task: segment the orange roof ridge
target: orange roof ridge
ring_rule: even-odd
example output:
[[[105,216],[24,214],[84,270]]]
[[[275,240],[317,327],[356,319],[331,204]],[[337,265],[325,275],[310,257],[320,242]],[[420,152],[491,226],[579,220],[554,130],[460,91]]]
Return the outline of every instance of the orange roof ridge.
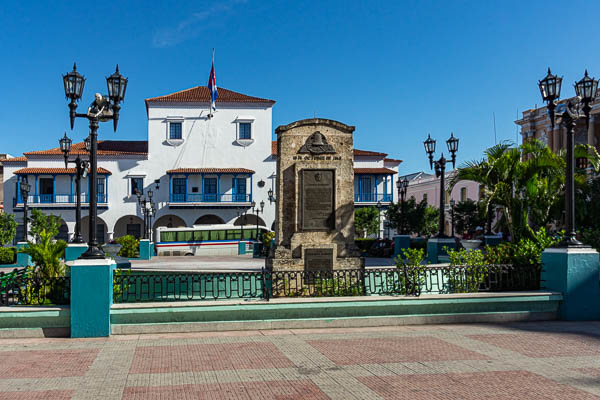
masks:
[[[46,168],[32,167],[30,168],[23,168],[18,170],[13,173],[19,175],[32,174],[76,174],[76,168]],[[97,173],[102,174],[112,174],[110,171],[102,167],[97,167]]]
[[[145,99],[146,103],[153,102],[211,102],[210,90],[205,86],[197,86],[192,88],[182,90],[165,95]],[[220,87],[219,86],[217,103],[268,103],[275,104],[274,100],[256,97],[247,95]]]
[[[252,174],[256,172],[250,169],[242,168],[178,168],[176,169],[172,169],[167,171],[168,174],[181,173],[223,173],[227,174],[234,173],[245,173]]]

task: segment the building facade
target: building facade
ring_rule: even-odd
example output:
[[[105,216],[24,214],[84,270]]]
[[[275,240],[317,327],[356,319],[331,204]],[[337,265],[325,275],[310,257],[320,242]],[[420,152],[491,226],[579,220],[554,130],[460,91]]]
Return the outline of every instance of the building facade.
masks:
[[[534,138],[545,144],[551,149],[556,152],[566,147],[566,131],[564,127],[557,123],[552,127],[546,106],[527,110],[522,113],[522,118],[514,122],[520,127],[521,138],[522,143]],[[596,101],[592,106],[590,117],[589,126],[586,126],[585,120],[581,119],[576,126],[574,141],[575,144],[588,144],[600,151],[600,101]],[[555,110],[556,114],[560,113],[569,99],[564,99],[559,102]]]
[[[274,227],[275,205],[268,197],[269,189],[275,192],[276,146],[272,140],[272,111],[275,101],[251,96],[220,88],[216,111],[209,115],[210,94],[207,87],[200,86],[167,95],[146,99],[148,127],[146,141],[101,140],[105,129],[99,129],[97,197],[98,203],[97,237],[102,242],[128,234],[140,237],[143,231],[143,215],[135,191],[140,191],[145,198],[152,192],[157,211],[152,223],[152,229],[162,226],[174,227],[226,223]],[[23,156],[3,160],[4,172],[5,209],[22,221],[23,201],[20,191],[20,182],[27,180],[32,188],[27,199],[28,206],[62,217],[61,238],[67,240],[73,235],[75,223],[75,170],[70,166],[65,170],[63,153],[58,148],[26,152]],[[357,206],[388,204],[394,199],[395,178],[400,160],[390,159],[383,153],[355,150],[355,198]],[[88,188],[91,183],[87,177],[82,180],[82,235],[88,239]],[[83,141],[72,145],[70,160],[88,157]],[[259,214],[255,212],[262,202],[266,204]],[[17,238],[22,238],[22,229]]]
[[[456,203],[468,200],[479,201],[481,197],[481,191],[480,184],[476,182],[466,180],[460,181],[453,187],[452,191],[449,191],[449,183],[456,173],[456,169],[445,173],[445,189],[444,193],[445,199],[445,225],[444,230],[446,234],[450,235],[452,228],[452,224],[450,208],[450,201],[452,200]],[[422,172],[406,175],[409,182],[406,198],[414,198],[418,203],[425,199],[428,204],[439,209],[440,199],[440,179],[433,174]]]

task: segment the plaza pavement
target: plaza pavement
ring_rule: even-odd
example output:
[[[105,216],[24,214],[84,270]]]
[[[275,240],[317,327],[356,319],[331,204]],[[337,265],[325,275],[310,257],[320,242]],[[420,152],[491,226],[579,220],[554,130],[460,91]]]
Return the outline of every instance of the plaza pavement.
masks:
[[[600,322],[531,322],[498,325],[488,324],[407,326],[399,327],[326,329],[117,336],[99,339],[0,339],[0,399],[264,399],[408,399],[412,400],[439,399],[492,399],[497,400],[520,399],[600,399]]]

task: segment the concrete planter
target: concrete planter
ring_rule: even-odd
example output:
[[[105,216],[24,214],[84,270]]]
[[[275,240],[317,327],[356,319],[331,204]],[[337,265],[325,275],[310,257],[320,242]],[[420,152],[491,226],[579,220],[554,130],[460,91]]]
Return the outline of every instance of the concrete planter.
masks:
[[[102,248],[107,255],[114,259],[117,255],[122,247],[122,245],[117,243],[113,243],[115,244],[106,244],[102,246]]]
[[[482,242],[481,240],[468,240],[464,239],[460,241],[462,246],[468,251],[479,248]]]

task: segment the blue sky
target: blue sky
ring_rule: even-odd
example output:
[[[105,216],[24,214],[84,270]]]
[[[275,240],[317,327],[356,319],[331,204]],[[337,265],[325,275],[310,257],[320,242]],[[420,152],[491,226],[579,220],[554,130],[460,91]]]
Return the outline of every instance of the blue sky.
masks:
[[[570,83],[581,78],[586,67],[593,76],[600,76],[600,57],[595,38],[600,2],[584,1],[298,1],[235,0],[218,2],[197,1],[61,2],[32,1],[3,4],[0,17],[2,95],[0,99],[0,129],[4,141],[0,151],[18,155],[25,151],[54,147],[68,126],[68,111],[60,75],[70,70],[74,61],[87,79],[82,107],[87,107],[96,91],[106,91],[105,78],[113,72],[116,62],[130,81],[116,134],[108,123],[101,126],[99,138],[141,140],[147,137],[144,99],[207,83],[212,48],[216,48],[217,85],[251,95],[274,99],[273,127],[316,115],[356,126],[355,148],[389,153],[391,157],[403,159],[401,174],[430,168],[422,144],[430,132],[441,147],[452,131],[461,140],[457,162],[481,158],[483,149],[494,144],[493,112],[496,120],[497,140],[516,140],[516,114],[541,103],[536,81],[544,76],[548,66],[565,77],[564,95],[574,94]],[[70,136],[81,141],[87,134],[87,124],[80,119]]]

